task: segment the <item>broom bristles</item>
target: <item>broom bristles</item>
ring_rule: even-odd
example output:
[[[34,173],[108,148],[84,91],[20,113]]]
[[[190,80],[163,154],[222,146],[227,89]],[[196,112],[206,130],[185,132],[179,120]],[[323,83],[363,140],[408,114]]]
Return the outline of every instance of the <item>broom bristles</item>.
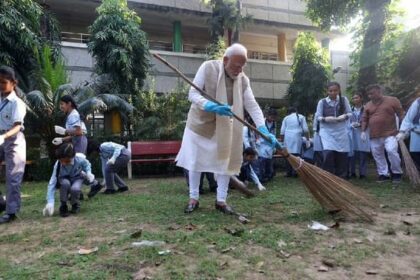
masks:
[[[416,166],[403,140],[402,139],[398,141],[400,147],[403,160],[407,176],[408,176],[409,180],[412,185],[417,187],[420,186],[420,176]]]
[[[288,154],[287,151],[283,151],[288,161],[296,171],[307,189],[321,205],[325,209],[328,211],[340,211],[344,214],[350,216],[355,216],[369,222],[373,222],[371,215],[363,208],[374,208],[378,206],[377,202],[367,193],[363,190],[354,186],[349,182],[302,160],[301,158]]]

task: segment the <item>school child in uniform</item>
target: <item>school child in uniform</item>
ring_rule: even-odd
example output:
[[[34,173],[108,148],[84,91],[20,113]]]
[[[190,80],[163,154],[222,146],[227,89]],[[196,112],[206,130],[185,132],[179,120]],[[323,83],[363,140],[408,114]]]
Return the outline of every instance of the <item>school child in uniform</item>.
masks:
[[[405,138],[409,133],[410,137],[410,153],[412,158],[415,163],[418,170],[420,173],[420,96],[412,103],[406,115],[403,120],[400,128],[401,138]]]
[[[6,198],[5,207],[6,213],[0,217],[0,224],[8,223],[14,220],[21,207],[21,185],[24,173],[26,160],[26,141],[23,133],[24,127],[24,118],[26,114],[26,107],[23,101],[16,95],[15,88],[17,84],[17,80],[13,69],[6,66],[0,66],[0,92],[1,96],[0,109],[0,160],[5,162],[6,178]]]
[[[320,129],[319,136],[320,136],[323,148],[323,163],[322,168],[325,170],[342,178],[346,178],[348,170],[348,154],[350,151],[350,144],[348,132],[348,119],[351,115],[351,110],[349,102],[346,97],[341,96],[341,86],[336,82],[330,82],[327,86],[328,97],[322,99],[318,102],[316,114],[320,123]]]
[[[61,217],[67,217],[69,214],[68,206],[67,202],[70,195],[71,211],[72,214],[76,214],[80,212],[80,196],[82,184],[86,181],[90,184],[96,185],[95,177],[91,171],[91,165],[84,155],[76,154],[72,144],[70,143],[63,143],[57,148],[56,153],[57,160],[53,168],[53,172],[48,185],[47,196],[47,203],[43,211],[44,216],[52,216],[54,212],[54,204],[55,200],[54,195],[57,188],[59,188],[60,194],[60,202],[59,213]]]
[[[283,119],[280,131],[280,141],[284,141],[284,144],[290,154],[297,156],[300,156],[302,151],[302,146],[304,140],[305,145],[308,149],[310,147],[309,136],[309,132],[306,120],[304,116],[300,114],[298,114],[296,108],[292,107],[289,107],[287,113],[288,115]],[[290,164],[286,160],[286,168],[287,170],[286,177],[297,177],[297,174]]]
[[[254,171],[252,166],[252,162],[256,161],[257,155],[257,154],[256,150],[251,147],[248,147],[244,149],[243,154],[243,162],[241,167],[239,176],[237,176],[239,180],[247,184],[247,182],[251,182],[255,184],[260,191],[262,191],[266,189],[261,183],[258,177]]]
[[[105,180],[106,188],[103,194],[113,194],[117,192],[124,192],[129,190],[127,185],[125,183],[119,176],[117,173],[118,172],[127,167],[127,165],[131,158],[131,152],[122,145],[112,142],[105,142],[99,145],[96,141],[89,144],[89,151],[94,151],[99,153],[101,159],[102,173]],[[97,194],[96,193],[100,190],[99,186],[98,188],[92,188],[92,189],[88,196]],[[116,191],[114,187],[115,182],[117,189]]]
[[[352,108],[352,115],[350,118],[350,124],[352,135],[352,140],[353,156],[350,160],[350,177],[356,177],[356,163],[359,167],[359,178],[362,179],[366,178],[367,172],[367,159],[370,152],[370,147],[369,136],[366,141],[361,141],[361,125],[362,117],[364,110],[362,93],[357,92],[352,96],[352,101],[354,105]]]
[[[315,113],[314,115],[313,124],[313,139],[312,139],[314,155],[313,156],[314,165],[318,167],[322,167],[323,157],[322,153],[323,151],[321,139],[319,135],[320,126],[320,122],[318,122],[318,117]]]
[[[59,137],[54,139],[53,142],[55,145],[59,145],[64,142],[72,142],[75,152],[78,153],[86,154],[87,150],[87,146],[86,127],[80,116],[79,112],[77,110],[77,105],[73,98],[69,95],[63,95],[60,100],[60,110],[67,115],[65,124],[65,128],[59,126],[55,126],[55,133],[62,135],[67,135],[62,138]]]

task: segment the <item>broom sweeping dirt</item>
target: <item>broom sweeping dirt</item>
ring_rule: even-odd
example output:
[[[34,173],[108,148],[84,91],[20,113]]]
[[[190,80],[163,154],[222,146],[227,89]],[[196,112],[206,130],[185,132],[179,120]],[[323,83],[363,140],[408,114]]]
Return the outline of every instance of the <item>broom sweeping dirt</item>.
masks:
[[[416,187],[420,187],[420,176],[416,166],[403,140],[402,139],[398,141],[400,147],[403,160],[407,175],[411,184]]]
[[[371,215],[364,209],[377,207],[377,205],[373,198],[364,191],[354,186],[347,181],[304,161],[299,157],[289,154],[286,148],[281,147],[281,152],[296,171],[307,189],[320,204],[322,207],[330,213],[335,213],[339,212],[350,217],[356,217],[369,222],[373,222]],[[204,97],[220,105],[222,104],[212,97],[207,95],[205,91],[197,86],[175,67],[157,54],[153,54],[154,57],[166,65],[174,71],[189,84],[197,90]],[[258,131],[255,127],[233,114],[234,118],[265,139],[271,141],[265,135]]]

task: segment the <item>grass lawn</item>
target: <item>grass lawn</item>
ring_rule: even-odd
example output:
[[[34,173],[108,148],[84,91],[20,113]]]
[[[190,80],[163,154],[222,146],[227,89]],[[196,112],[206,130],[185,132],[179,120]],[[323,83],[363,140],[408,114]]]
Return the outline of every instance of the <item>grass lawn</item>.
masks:
[[[283,179],[280,173],[277,178],[266,186],[268,190],[249,200],[234,190],[230,192],[229,202],[237,211],[248,213],[251,223],[241,224],[236,217],[224,215],[214,210],[215,194],[202,194],[200,209],[191,215],[184,215],[183,209],[188,199],[184,178],[144,179],[129,181],[130,192],[108,196],[99,194],[91,200],[83,200],[81,214],[62,219],[56,214],[52,217],[42,217],[42,212],[47,183],[25,183],[23,190],[23,207],[18,221],[0,227],[0,279],[7,279],[345,279],[420,279],[420,194],[404,183],[397,189],[393,189],[390,183],[377,184],[373,181],[352,180],[354,184],[361,185],[375,196],[383,206],[376,210],[375,223],[341,222],[339,228],[321,232],[310,231],[306,226],[313,220],[329,225],[334,222],[311,198],[298,179]],[[160,247],[134,248],[130,243],[142,240],[158,240],[166,242]],[[98,251],[89,255],[79,255],[77,250],[82,247],[87,248],[98,247]],[[130,235],[142,228],[141,237],[134,238]],[[169,254],[158,254],[165,250],[170,250]]]

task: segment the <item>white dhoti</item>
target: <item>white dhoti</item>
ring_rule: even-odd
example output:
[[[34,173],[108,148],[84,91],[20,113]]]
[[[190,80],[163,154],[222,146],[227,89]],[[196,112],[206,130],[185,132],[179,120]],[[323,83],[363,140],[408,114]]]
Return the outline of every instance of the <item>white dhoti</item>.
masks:
[[[221,175],[234,175],[238,174],[240,170],[235,171],[228,171],[229,159],[219,159],[217,153],[217,142],[215,134],[211,139],[199,135],[194,132],[187,127],[186,126],[184,133],[181,148],[176,158],[177,166],[182,167],[190,171],[201,172],[209,172]],[[242,146],[239,146],[238,149],[242,149]]]

